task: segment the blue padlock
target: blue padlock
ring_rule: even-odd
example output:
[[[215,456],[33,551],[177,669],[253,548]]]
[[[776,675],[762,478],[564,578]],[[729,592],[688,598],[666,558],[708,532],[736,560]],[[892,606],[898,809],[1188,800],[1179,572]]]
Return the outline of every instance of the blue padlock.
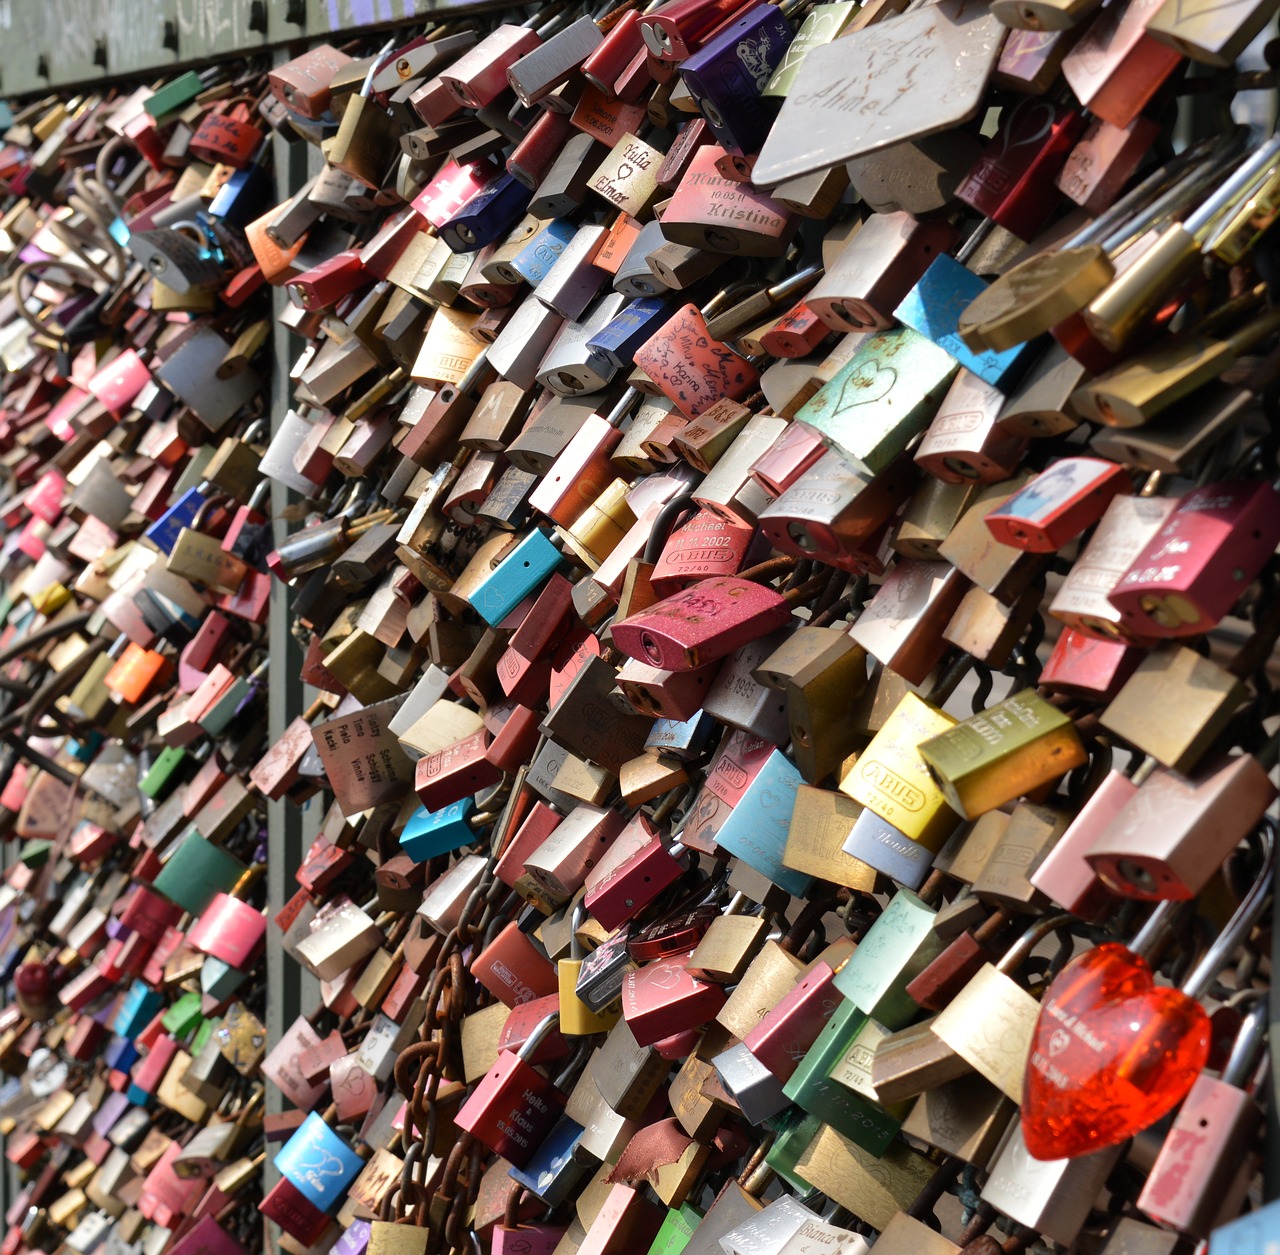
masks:
[[[588,339],[587,348],[603,356],[617,369],[630,368],[636,350],[654,335],[671,318],[673,307],[669,301],[661,297],[640,297],[627,305],[602,328]]]
[[[503,172],[492,179],[463,205],[440,229],[440,236],[454,253],[476,251],[500,239],[507,234],[526,211],[533,193],[509,173]]]
[[[661,718],[654,721],[645,743],[645,749],[652,748],[663,754],[687,761],[700,757],[704,752],[717,725],[715,719],[700,709],[684,721]]]
[[[145,1028],[163,1004],[162,995],[140,981],[135,981],[123,999],[111,1026],[112,1031],[123,1038],[132,1039]]]
[[[127,1074],[141,1055],[133,1041],[125,1037],[116,1035],[109,1041],[103,1053],[103,1059],[109,1069],[115,1071]]]
[[[92,761],[103,741],[102,733],[91,732],[86,734],[80,739],[72,741],[70,747],[71,755],[78,761],[86,764]]]
[[[563,219],[555,219],[539,230],[510,263],[511,269],[532,286],[537,286],[559,258],[578,230],[575,225]]]
[[[260,216],[275,203],[271,176],[257,164],[234,172],[218,190],[206,211],[209,216],[218,218],[229,225],[243,228]]]
[[[576,1152],[584,1132],[583,1127],[568,1117],[562,1115],[534,1152],[533,1158],[525,1168],[512,1167],[507,1174],[553,1208],[557,1206],[573,1193],[592,1162],[588,1156],[577,1156]]]
[[[420,807],[410,816],[400,836],[401,848],[416,864],[469,844],[475,840],[475,833],[468,821],[475,807],[474,798],[467,797],[435,811],[430,811],[425,807]]]
[[[203,616],[196,616],[172,599],[152,589],[141,589],[137,595],[137,604],[144,618],[157,634],[163,634],[176,625],[189,635],[194,634],[200,627]]]
[[[783,865],[783,858],[798,789],[804,780],[799,772],[780,750],[775,748],[726,817],[715,837],[717,844],[727,852],[737,857],[791,895],[799,897],[807,895],[812,882],[812,877]]]
[[[546,581],[562,561],[562,555],[543,531],[535,529],[524,537],[480,586],[471,599],[472,607],[491,628],[500,623],[527,597]]]
[[[281,1175],[321,1212],[329,1213],[344,1200],[348,1187],[364,1166],[364,1162],[356,1152],[316,1114],[311,1112],[275,1157],[274,1163]]]
[[[161,517],[145,530],[144,537],[166,555],[170,555],[182,530],[193,526],[197,515],[207,499],[198,486],[187,490],[177,502],[169,507]]]
[[[974,353],[958,334],[958,321],[963,310],[986,289],[987,283],[949,255],[940,254],[893,312],[899,321],[927,338],[988,384],[1007,395],[1014,389],[1039,354],[1040,346],[1033,341],[1002,352]]]

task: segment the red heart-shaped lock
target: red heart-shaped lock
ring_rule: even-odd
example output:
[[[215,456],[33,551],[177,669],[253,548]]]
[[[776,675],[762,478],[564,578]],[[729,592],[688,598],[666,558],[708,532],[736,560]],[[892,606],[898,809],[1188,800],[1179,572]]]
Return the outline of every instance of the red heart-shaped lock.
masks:
[[[1074,1158],[1121,1142],[1156,1122],[1184,1098],[1207,1060],[1211,1035],[1208,1017],[1201,1005],[1177,989],[1156,986],[1149,965],[1120,944],[1104,943],[1069,963],[1051,984],[1042,1005],[1026,1069],[1021,1121],[1028,1152],[1038,1159]]]

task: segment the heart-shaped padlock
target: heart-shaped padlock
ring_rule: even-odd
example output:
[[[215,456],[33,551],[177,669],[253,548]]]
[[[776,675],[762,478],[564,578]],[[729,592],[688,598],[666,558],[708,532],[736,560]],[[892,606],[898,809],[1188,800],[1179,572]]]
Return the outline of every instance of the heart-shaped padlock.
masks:
[[[1038,1159],[1073,1158],[1117,1144],[1152,1125],[1184,1099],[1209,1056],[1210,1019],[1199,1001],[1261,912],[1273,878],[1274,834],[1269,820],[1259,829],[1264,853],[1264,865],[1235,914],[1178,990],[1156,985],[1153,970],[1143,956],[1178,912],[1174,902],[1160,905],[1130,947],[1105,942],[1070,962],[1052,983],[1044,997],[1026,1067],[1021,1123],[1028,1151]]]
[[[1119,943],[1105,943],[1074,959],[1057,977],[1046,993],[1035,1031],[1024,1084],[1024,1136],[1031,1155],[1043,1159],[1076,1157],[1117,1143],[1154,1123],[1183,1098],[1208,1057],[1210,1033],[1208,1016],[1200,1004],[1179,990],[1156,986],[1150,965]]]

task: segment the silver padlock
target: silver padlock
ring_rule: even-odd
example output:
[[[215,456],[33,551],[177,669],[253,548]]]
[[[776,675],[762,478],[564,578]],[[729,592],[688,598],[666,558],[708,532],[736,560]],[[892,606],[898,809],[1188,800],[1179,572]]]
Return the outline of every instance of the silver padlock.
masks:
[[[755,682],[752,674],[788,637],[790,629],[784,628],[743,645],[725,660],[703,703],[703,711],[722,723],[741,730],[777,745],[784,745],[790,737],[785,694]]]
[[[591,264],[590,259],[607,233],[603,226],[588,224],[580,227],[535,290],[538,300],[567,319],[579,319],[605,284],[608,277],[605,271]]]
[[[744,1118],[751,1124],[758,1125],[790,1106],[790,1100],[783,1093],[782,1084],[751,1052],[744,1044],[740,1043],[714,1057],[711,1061],[724,1087],[731,1093],[738,1105]]]
[[[612,320],[628,300],[620,293],[611,292],[605,295],[582,321],[566,323],[548,350],[538,370],[537,381],[559,396],[574,396],[597,392],[607,386],[617,372],[618,367],[604,354],[589,347],[588,341]]]
[[[532,295],[528,295],[511,317],[489,348],[488,361],[500,376],[524,390],[532,389],[542,360],[564,323],[563,317]]]

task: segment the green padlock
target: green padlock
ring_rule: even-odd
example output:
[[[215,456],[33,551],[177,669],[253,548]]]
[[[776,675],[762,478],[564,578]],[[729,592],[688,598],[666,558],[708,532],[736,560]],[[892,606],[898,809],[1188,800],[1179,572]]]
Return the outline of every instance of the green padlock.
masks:
[[[194,916],[200,915],[219,892],[229,892],[247,869],[243,863],[193,830],[189,831],[176,847],[153,882],[152,888]]]
[[[894,1139],[909,1108],[909,1103],[888,1110],[831,1078],[831,1072],[847,1055],[852,1042],[869,1018],[850,1002],[844,1002],[834,1013],[783,1089],[784,1095],[810,1114],[814,1115],[873,1155],[881,1156]]]
[[[199,992],[191,991],[185,993],[171,1004],[162,1017],[162,1024],[165,1030],[180,1040],[198,1029],[202,1021],[201,1010],[202,997]]]
[[[144,110],[153,117],[160,120],[182,108],[197,97],[204,89],[205,85],[196,73],[188,71],[157,89],[144,103]]]
[[[175,781],[177,771],[187,758],[187,752],[183,747],[167,746],[157,757],[138,783],[139,791],[155,801],[164,796]]]

